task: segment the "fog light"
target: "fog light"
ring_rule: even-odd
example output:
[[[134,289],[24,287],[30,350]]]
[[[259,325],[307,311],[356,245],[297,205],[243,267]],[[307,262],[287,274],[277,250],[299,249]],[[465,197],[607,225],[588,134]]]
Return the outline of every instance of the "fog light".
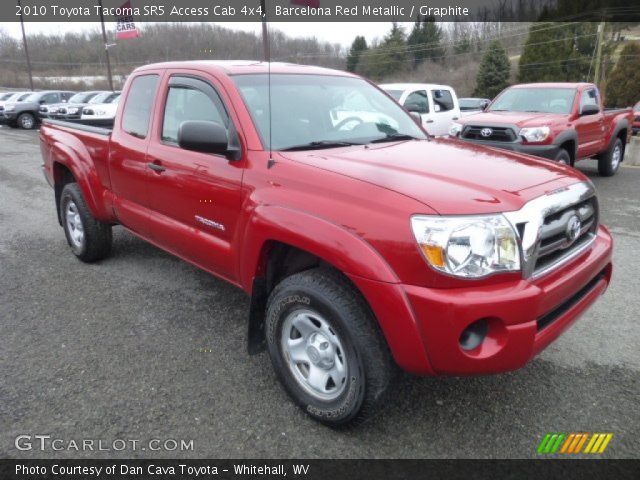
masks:
[[[488,325],[485,319],[481,319],[469,325],[461,334],[459,341],[461,348],[466,351],[473,350],[479,346],[484,340],[488,331]]]

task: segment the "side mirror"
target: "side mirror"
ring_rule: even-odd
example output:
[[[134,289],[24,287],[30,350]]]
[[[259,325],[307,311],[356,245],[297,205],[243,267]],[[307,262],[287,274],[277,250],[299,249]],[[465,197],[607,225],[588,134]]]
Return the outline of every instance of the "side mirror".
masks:
[[[483,102],[481,105],[481,111],[483,111],[483,112],[487,110],[490,104],[490,102]]]
[[[225,155],[229,152],[229,141],[226,129],[221,125],[215,122],[209,121],[185,121],[180,124],[178,131],[178,143],[181,148],[188,150],[206,153]]]
[[[600,108],[596,105],[589,104],[587,105],[582,106],[580,114],[583,116],[588,115],[592,115],[600,113]]]
[[[422,126],[422,119],[421,114],[415,111],[410,111],[410,114],[413,119],[418,126]]]

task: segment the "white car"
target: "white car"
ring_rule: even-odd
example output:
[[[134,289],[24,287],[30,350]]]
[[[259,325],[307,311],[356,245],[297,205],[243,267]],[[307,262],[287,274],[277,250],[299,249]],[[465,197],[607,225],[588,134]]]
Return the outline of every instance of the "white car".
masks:
[[[409,111],[419,114],[422,119],[422,125],[430,135],[439,136],[448,135],[451,124],[459,119],[461,115],[457,95],[452,87],[444,85],[409,83],[399,83],[395,84],[384,84],[379,86]]]
[[[82,113],[81,120],[113,120],[115,117],[120,97],[120,93],[112,95],[113,96],[107,100],[107,103],[93,104],[88,105],[83,108]]]

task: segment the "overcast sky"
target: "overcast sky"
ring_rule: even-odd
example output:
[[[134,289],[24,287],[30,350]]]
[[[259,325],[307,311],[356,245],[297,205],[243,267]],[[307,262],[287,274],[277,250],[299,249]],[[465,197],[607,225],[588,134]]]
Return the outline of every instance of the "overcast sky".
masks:
[[[382,38],[391,27],[391,23],[377,22],[360,22],[356,23],[332,22],[272,22],[270,27],[282,31],[291,37],[306,37],[315,36],[319,40],[334,43],[339,43],[344,46],[349,46],[356,35],[363,35],[370,43],[375,37]],[[87,22],[63,23],[27,22],[25,26],[26,33],[64,33],[79,30],[99,29],[99,24]],[[261,24],[257,22],[230,22],[217,24],[228,28],[259,33],[261,29]],[[10,34],[16,37],[21,35],[20,25],[19,21],[18,22],[4,23],[0,26]],[[115,23],[107,24],[107,29],[115,31]],[[408,23],[407,27],[412,26]]]

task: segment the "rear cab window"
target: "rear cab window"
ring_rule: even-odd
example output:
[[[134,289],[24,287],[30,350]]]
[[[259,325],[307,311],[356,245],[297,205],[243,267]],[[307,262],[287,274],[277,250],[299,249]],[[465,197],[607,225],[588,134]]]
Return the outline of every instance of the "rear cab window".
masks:
[[[435,89],[431,91],[434,108],[434,112],[446,112],[454,109],[455,105],[451,91],[447,89]]]
[[[149,128],[152,109],[156,94],[159,77],[157,74],[139,75],[134,79],[131,84],[123,112],[122,121],[122,129],[128,134],[141,139],[146,138]]]

